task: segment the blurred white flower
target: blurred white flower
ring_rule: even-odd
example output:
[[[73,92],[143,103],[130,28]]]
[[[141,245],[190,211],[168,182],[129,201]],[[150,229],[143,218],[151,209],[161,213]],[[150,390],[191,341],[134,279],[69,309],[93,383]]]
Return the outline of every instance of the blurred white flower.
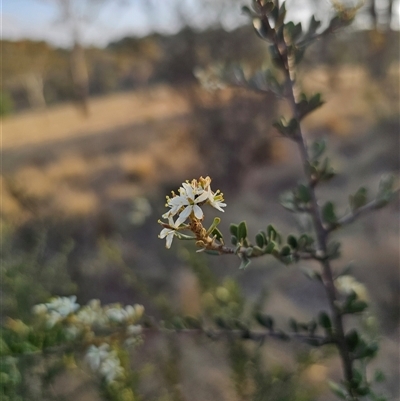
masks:
[[[122,307],[111,307],[111,308],[105,310],[107,316],[110,320],[114,322],[121,323],[125,321],[127,319],[128,315],[126,310],[121,308]]]
[[[76,296],[71,296],[69,297],[57,297],[52,299],[51,302],[45,304],[49,311],[54,311],[58,313],[62,316],[65,317],[79,309],[80,305],[75,302],[77,298]]]
[[[98,370],[102,362],[108,357],[110,353],[109,348],[110,350],[110,346],[107,344],[102,344],[102,345],[98,347],[94,345],[92,345],[88,348],[85,359],[86,359],[91,369],[94,371]]]
[[[103,313],[104,312],[100,309],[101,310],[95,310],[89,307],[85,307],[80,309],[76,316],[77,321],[85,325],[91,326],[95,324],[99,325],[103,325],[106,321],[107,320]]]
[[[138,321],[143,315],[145,310],[144,306],[139,304],[135,304],[134,306],[135,312],[135,316]]]
[[[100,310],[101,308],[101,303],[99,299],[93,299],[88,302],[87,306],[93,310]]]
[[[336,278],[336,287],[340,293],[346,295],[350,295],[353,291],[359,300],[368,301],[368,292],[365,286],[361,283],[356,280],[353,276],[349,275],[344,275]]]
[[[48,328],[52,328],[59,322],[64,318],[61,314],[55,311],[50,311],[46,317],[46,324]]]
[[[152,211],[151,205],[147,199],[143,197],[136,197],[133,201],[133,209],[130,215],[130,220],[133,224],[138,226],[143,224],[147,217],[151,215]]]
[[[100,374],[104,377],[107,383],[111,383],[112,382],[117,378],[123,375],[124,371],[121,365],[120,366],[120,361],[115,352],[110,352],[106,358],[101,364],[99,370]]]
[[[81,332],[81,330],[79,327],[72,325],[70,325],[64,329],[64,331],[66,335],[69,340],[73,340],[76,339]]]
[[[126,305],[128,306],[125,306],[126,317],[129,319],[133,319],[136,318],[136,312],[134,306],[130,305]]]
[[[127,327],[127,334],[130,335],[137,335],[141,334],[143,330],[141,325],[131,325]]]
[[[46,305],[44,304],[36,304],[32,309],[33,314],[39,315],[43,315],[47,313],[48,310]]]

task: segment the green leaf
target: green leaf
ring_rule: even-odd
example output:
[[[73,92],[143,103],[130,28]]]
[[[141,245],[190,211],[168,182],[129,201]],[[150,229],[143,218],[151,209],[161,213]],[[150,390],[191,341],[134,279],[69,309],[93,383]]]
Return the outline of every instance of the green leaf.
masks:
[[[294,195],[292,191],[287,191],[280,195],[280,202],[282,206],[288,210],[293,212],[297,211],[297,209]]]
[[[287,242],[288,244],[291,248],[296,250],[298,246],[298,243],[296,237],[292,235],[289,235],[287,238]]]
[[[276,239],[277,233],[277,232],[273,225],[269,224],[267,228],[267,237],[268,241],[274,241]]]
[[[330,389],[335,395],[341,399],[346,400],[347,400],[348,393],[346,389],[344,387],[337,383],[330,381],[328,383]]]
[[[209,228],[208,227],[207,234],[208,234],[212,233],[214,229],[218,226],[221,220],[219,217],[215,217],[213,221],[213,222]]]
[[[358,359],[367,358],[372,358],[376,356],[377,352],[379,349],[378,344],[374,342],[374,343],[369,344],[364,346],[363,350],[357,354]]]
[[[297,333],[299,329],[297,321],[293,318],[290,318],[289,321],[289,326],[293,332]]]
[[[279,69],[284,70],[285,70],[285,65],[283,60],[279,53],[274,45],[270,45],[272,46],[269,46],[269,51],[270,57],[273,62]],[[276,10],[276,9],[277,8],[273,9]]]
[[[293,118],[288,122],[283,118],[279,119],[281,120],[273,122],[273,127],[275,127],[283,136],[288,137],[295,138],[298,133],[298,129],[299,127],[298,122],[297,120]]]
[[[278,96],[281,96],[283,93],[283,86],[279,83],[274,74],[270,69],[265,70],[261,70],[256,72],[247,82],[248,86],[252,89],[257,91],[272,92]]]
[[[357,395],[364,396],[365,396],[371,393],[371,389],[369,387],[365,386],[363,387],[357,387],[355,390],[357,394]]]
[[[331,261],[340,257],[340,249],[341,245],[340,242],[334,241],[333,241],[329,243],[327,247],[327,256]]]
[[[264,40],[270,41],[270,36],[272,32],[272,30],[266,23],[263,19],[257,17],[253,17],[253,27],[259,37]]]
[[[314,243],[314,239],[310,236],[306,234],[302,234],[299,238],[298,241],[298,245],[299,249],[303,249],[306,250]]]
[[[200,320],[192,316],[185,316],[184,318],[185,326],[189,328],[195,329],[199,329],[202,328],[202,325]]]
[[[256,243],[258,247],[263,248],[266,244],[266,240],[265,235],[261,232],[257,234],[255,240],[256,238]]]
[[[234,323],[235,328],[240,329],[238,330],[248,331],[249,329],[248,325],[242,321],[238,319],[234,319],[233,323]]]
[[[306,49],[303,47],[294,47],[292,51],[294,56],[294,60],[296,65],[300,63],[304,56],[305,52]]]
[[[391,174],[386,174],[381,177],[381,179],[379,183],[379,188],[377,197],[377,201],[382,203],[378,206],[383,206],[390,202],[393,196],[394,192],[393,193],[394,187],[395,179],[393,175]]]
[[[364,187],[360,187],[354,195],[350,195],[349,200],[350,206],[352,211],[355,211],[366,204],[367,202],[367,189]]]
[[[185,329],[185,324],[182,318],[176,316],[172,319],[171,323],[174,329],[177,330],[181,330]]]
[[[287,256],[291,254],[291,248],[289,246],[285,245],[285,247],[284,245],[280,251],[280,256]]]
[[[302,27],[300,22],[296,24],[295,24],[291,21],[290,21],[284,25],[285,33],[286,33],[285,38],[287,35],[290,39],[290,43],[295,43],[298,38],[302,33]]]
[[[360,342],[360,338],[358,332],[354,329],[347,333],[345,337],[347,345],[349,349],[349,351],[353,352],[356,349]]]
[[[241,259],[241,263],[239,267],[240,270],[242,270],[246,268],[251,262],[251,260],[246,256],[242,254],[240,257]]]
[[[329,201],[327,202],[326,202],[322,209],[322,215],[323,221],[331,225],[335,225],[337,222],[337,217],[335,213],[334,206],[335,205],[331,202]]]
[[[263,249],[257,246],[253,246],[252,248],[248,248],[251,250],[252,250],[252,251],[251,255],[254,256],[260,256],[264,254]]]
[[[319,169],[319,177],[318,177],[320,181],[327,181],[334,177],[336,174],[335,170],[333,168],[330,164],[330,160],[329,158],[325,158],[322,163],[320,168]]]
[[[355,368],[353,368],[353,374],[352,385],[353,383],[354,387],[358,387],[363,380],[363,376],[360,370]]]
[[[310,334],[313,335],[314,335],[315,332],[317,328],[317,321],[316,323],[315,319],[312,319],[308,324],[308,325],[307,329]]]
[[[325,329],[329,332],[332,330],[332,325],[331,320],[329,316],[326,312],[323,311],[319,313],[318,317],[318,321],[319,325]]]
[[[321,155],[325,152],[326,148],[326,141],[323,139],[319,140],[317,140],[313,142],[310,148],[310,155],[313,160],[315,160],[319,159]]]
[[[243,240],[247,238],[247,226],[245,221],[242,221],[241,223],[240,221],[237,232],[238,233],[237,236],[239,240]]]
[[[252,0],[252,7],[257,11],[261,11],[268,12],[270,11],[275,7],[274,0]]]
[[[276,333],[278,338],[284,341],[288,341],[290,340],[290,336],[285,333],[285,332],[281,330],[278,330],[274,333]]]
[[[223,242],[223,236],[219,229],[218,228],[214,228],[214,229],[211,234],[212,234],[212,236],[216,238],[219,242]]]
[[[296,194],[296,198],[301,202],[303,203],[307,203],[310,202],[311,198],[311,193],[309,187],[303,184],[300,184],[297,188]]]
[[[273,242],[269,242],[267,246],[266,247],[265,252],[266,254],[270,254],[274,251],[275,247],[275,243]]]
[[[263,326],[270,330],[273,330],[274,328],[274,320],[270,315],[262,314],[261,312],[257,312],[255,315],[255,317],[258,323]]]
[[[238,240],[236,236],[231,236],[231,241],[232,245],[236,246],[238,244]]]
[[[238,225],[235,224],[231,224],[229,228],[230,232],[232,236],[238,237]]]
[[[257,16],[257,14],[252,11],[248,6],[243,6],[241,9],[242,13],[247,15],[248,17],[252,18],[256,18]]]
[[[279,29],[283,24],[285,19],[287,10],[286,11],[286,7],[285,0],[281,5],[279,9],[278,17],[275,21],[275,30]]]
[[[178,238],[182,240],[196,240],[196,237],[187,235],[179,232],[176,232]]]
[[[374,381],[378,383],[384,382],[386,379],[385,375],[383,371],[379,369],[377,369],[374,374]]]
[[[317,20],[316,19],[314,15],[311,18],[308,31],[308,35],[314,35],[319,27],[321,26],[321,22]]]
[[[231,329],[231,327],[228,321],[222,317],[220,316],[216,316],[214,320],[217,326],[223,329]]]
[[[312,280],[317,280],[322,282],[322,277],[320,273],[312,269],[308,268],[301,268],[301,270],[306,277]]]
[[[358,300],[356,300],[346,307],[346,309],[342,312],[351,314],[352,313],[358,313],[362,312],[366,309],[368,308],[368,304],[364,301]]]
[[[314,95],[310,98],[308,99],[304,93],[301,96],[300,100],[297,104],[297,108],[299,112],[300,116],[300,118],[304,118],[305,116],[323,105],[324,103],[322,100],[320,92]]]

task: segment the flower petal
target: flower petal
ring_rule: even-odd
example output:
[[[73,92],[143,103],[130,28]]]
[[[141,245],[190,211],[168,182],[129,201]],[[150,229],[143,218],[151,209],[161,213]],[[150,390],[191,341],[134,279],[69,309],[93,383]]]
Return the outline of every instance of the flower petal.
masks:
[[[191,185],[186,183],[183,183],[182,186],[184,187],[186,194],[187,198],[193,200],[195,196],[194,191]]]
[[[181,212],[178,218],[175,223],[176,227],[177,227],[186,221],[186,220],[189,216],[193,209],[193,207],[189,205]]]
[[[166,240],[166,247],[168,250],[171,246],[175,233],[176,232],[172,231],[167,235]]]
[[[161,239],[165,238],[171,230],[172,229],[167,228],[163,228],[165,229],[162,229],[158,237]]]
[[[203,191],[203,193],[199,196],[198,197],[195,201],[195,203],[200,203],[204,201],[209,198],[209,192],[207,191]]]
[[[224,207],[227,205],[225,203],[217,201],[212,201],[211,200],[210,205],[213,207],[222,212],[223,212],[225,211],[221,208]]]
[[[204,215],[202,210],[198,205],[194,205],[193,208],[194,213],[196,218],[198,219],[202,219]]]

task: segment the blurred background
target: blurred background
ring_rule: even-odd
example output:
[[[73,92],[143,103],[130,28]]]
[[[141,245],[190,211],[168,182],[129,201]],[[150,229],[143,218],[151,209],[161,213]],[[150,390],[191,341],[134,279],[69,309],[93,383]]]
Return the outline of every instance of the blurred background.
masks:
[[[252,304],[263,298],[263,311],[276,316],[283,328],[291,315],[305,321],[327,307],[322,288],[307,279],[297,266],[283,267],[267,257],[254,261],[246,271],[239,271],[237,259],[196,254],[191,246],[175,240],[169,252],[157,237],[161,227],[156,223],[164,211],[165,196],[187,179],[211,175],[214,189],[222,189],[227,205],[220,228],[227,236],[229,223],[247,220],[252,236],[272,222],[287,236],[299,222],[279,205],[279,195],[302,179],[296,148],[271,127],[275,118],[288,112],[286,105],[274,97],[226,87],[215,91],[202,87],[197,80],[210,66],[239,64],[248,72],[269,64],[267,50],[239,10],[244,1],[212,0],[3,0],[1,105],[2,130],[1,287],[1,321],[7,316],[29,321],[32,305],[45,301],[52,295],[77,295],[80,305],[95,297],[103,302],[142,303],[148,314],[167,322],[177,315],[197,316],[218,314],[251,315]],[[304,120],[308,139],[327,137],[333,165],[340,174],[318,192],[321,199],[335,199],[342,214],[347,211],[348,195],[364,184],[375,194],[381,173],[399,172],[399,1],[369,0],[362,6],[352,26],[311,46],[299,71],[303,89],[309,92],[321,91],[327,104]],[[153,336],[131,358],[139,378],[133,391],[144,400],[330,400],[326,379],[340,377],[340,364],[332,352],[317,351],[301,345],[269,341],[264,345],[213,341],[195,336]],[[364,218],[339,233],[344,240],[343,258],[334,263],[337,270],[352,261],[356,278],[366,286],[372,312],[365,330],[381,339],[381,351],[374,365],[382,368],[387,379],[380,387],[397,400],[399,396],[399,247],[398,202]],[[102,400],[91,378],[73,370],[61,371],[42,386],[35,385],[45,370],[40,361],[25,367],[19,390],[25,399]],[[306,24],[314,12],[325,24],[333,11],[330,1],[287,0],[288,18]],[[210,221],[216,214],[206,211]]]

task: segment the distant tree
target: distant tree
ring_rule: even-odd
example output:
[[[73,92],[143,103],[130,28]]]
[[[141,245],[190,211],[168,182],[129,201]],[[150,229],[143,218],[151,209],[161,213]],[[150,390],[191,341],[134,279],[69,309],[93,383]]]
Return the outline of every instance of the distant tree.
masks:
[[[57,22],[64,24],[68,27],[72,41],[72,50],[70,54],[70,69],[72,81],[76,98],[84,115],[89,115],[89,77],[88,70],[85,58],[85,51],[82,42],[85,28],[95,23],[103,6],[112,1],[108,0],[42,0],[40,1],[50,2],[56,5],[59,10],[59,17]],[[119,2],[121,5],[129,3],[129,0],[116,0],[113,2]]]
[[[46,107],[46,102],[44,94],[44,76],[47,74],[48,60],[51,49],[49,45],[44,42],[34,42],[26,40],[15,43],[6,41],[2,42],[2,74],[3,78],[1,84],[3,89],[9,92],[23,92],[31,108],[42,109]]]

